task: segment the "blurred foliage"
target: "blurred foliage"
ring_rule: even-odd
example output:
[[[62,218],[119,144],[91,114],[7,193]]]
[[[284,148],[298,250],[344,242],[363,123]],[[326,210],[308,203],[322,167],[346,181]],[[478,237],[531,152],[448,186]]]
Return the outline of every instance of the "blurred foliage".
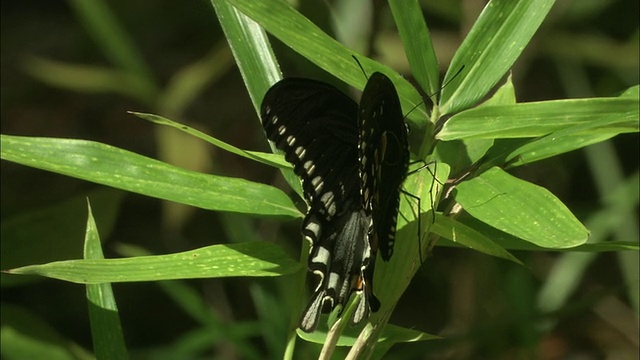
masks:
[[[1,125],[3,134],[86,139],[108,144],[194,170],[209,171],[266,183],[280,182],[276,170],[222,151],[168,129],[138,119],[126,111],[154,113],[180,121],[244,150],[268,150],[248,93],[232,59],[210,3],[203,1],[178,2],[114,1],[35,2],[14,0],[1,2]],[[443,340],[394,346],[388,356],[407,359],[518,358],[631,358],[638,354],[638,252],[578,253],[514,252],[527,268],[468,250],[438,246],[414,278],[390,322],[443,336]],[[25,264],[24,259],[46,261],[79,258],[86,216],[85,196],[90,198],[106,257],[130,255],[142,248],[161,255],[215,244],[273,238],[296,258],[301,246],[298,222],[281,223],[184,207],[3,161],[1,167],[2,269]],[[284,350],[292,300],[282,296],[289,281],[285,279],[220,279],[113,285],[131,358],[199,358],[211,353],[218,358],[280,358]],[[630,0],[558,1],[512,71],[518,101],[527,101],[615,95],[638,82],[639,2]],[[626,134],[588,148],[515,169],[516,176],[546,187],[572,209],[598,240],[638,241],[637,200],[624,196],[638,185],[638,134]],[[2,274],[2,322],[22,318],[36,333],[44,352],[63,358],[85,358],[92,347],[82,286],[32,278],[18,282]],[[412,79],[390,12],[384,1],[332,1],[331,13],[323,2],[299,1],[301,13],[346,45],[368,54]],[[476,1],[425,1],[421,2],[442,72],[485,3]],[[274,46],[286,76],[331,77],[277,42]],[[37,237],[43,240],[24,255],[5,249],[5,237]],[[17,351],[7,354],[9,344],[31,345],[2,326],[2,357],[9,359],[26,358]],[[318,351],[314,344],[297,343],[296,358],[312,358]],[[616,232],[599,232],[609,226],[602,213],[616,214]]]

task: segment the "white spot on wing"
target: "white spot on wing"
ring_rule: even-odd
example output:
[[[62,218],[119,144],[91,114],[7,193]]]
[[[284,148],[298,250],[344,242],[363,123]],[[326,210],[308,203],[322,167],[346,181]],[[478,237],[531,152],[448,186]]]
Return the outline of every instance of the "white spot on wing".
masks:
[[[318,177],[313,178],[311,182],[314,187],[315,192],[318,193],[322,190],[324,183],[321,177],[320,176],[316,176]]]
[[[329,215],[333,216],[336,212],[336,208],[334,200],[334,196],[333,192],[330,191],[323,194],[320,200],[323,204]]]
[[[315,166],[311,160],[307,160],[303,165],[303,166],[308,176],[312,175],[315,169]]]
[[[299,160],[303,160],[306,153],[306,149],[305,149],[301,146],[299,146],[295,149],[295,153]]]
[[[318,264],[322,264],[326,266],[328,266],[329,259],[330,255],[330,252],[325,248],[321,246],[318,249],[317,253],[311,260],[312,263]]]

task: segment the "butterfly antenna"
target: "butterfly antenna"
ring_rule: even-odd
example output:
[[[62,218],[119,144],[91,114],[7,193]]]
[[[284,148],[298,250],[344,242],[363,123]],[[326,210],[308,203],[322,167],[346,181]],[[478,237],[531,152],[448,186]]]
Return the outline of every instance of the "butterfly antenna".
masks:
[[[461,73],[465,66],[463,65],[456,73],[455,75],[444,84],[434,93],[430,95],[425,96],[431,100],[432,98],[438,94],[449,84]],[[415,110],[420,106],[426,102],[423,100],[408,111],[406,115],[404,115],[405,120],[414,110]]]
[[[357,63],[363,74],[366,80],[368,80],[368,77],[366,72],[361,63],[355,55],[352,55],[352,57],[356,63]]]
[[[448,85],[459,75],[461,74],[465,67],[465,65],[462,65],[458,71],[444,84],[440,87],[440,89],[435,93],[439,93]]]

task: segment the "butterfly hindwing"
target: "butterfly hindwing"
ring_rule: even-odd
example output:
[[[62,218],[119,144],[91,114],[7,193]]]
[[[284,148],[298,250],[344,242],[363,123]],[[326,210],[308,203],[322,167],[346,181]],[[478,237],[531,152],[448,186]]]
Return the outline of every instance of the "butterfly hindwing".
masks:
[[[316,326],[324,305],[328,303],[330,310],[339,305],[344,306],[353,292],[363,292],[364,288],[363,274],[370,261],[370,248],[367,235],[370,225],[370,216],[361,210],[347,211],[321,226],[324,233],[320,235],[309,256],[308,266],[310,271],[319,276],[318,284],[302,316],[300,327],[303,331],[312,332]],[[357,324],[369,314],[368,297],[362,297],[357,312],[352,315],[351,324]],[[305,230],[305,224],[308,220],[309,216],[313,217],[311,211],[303,223],[303,234]]]

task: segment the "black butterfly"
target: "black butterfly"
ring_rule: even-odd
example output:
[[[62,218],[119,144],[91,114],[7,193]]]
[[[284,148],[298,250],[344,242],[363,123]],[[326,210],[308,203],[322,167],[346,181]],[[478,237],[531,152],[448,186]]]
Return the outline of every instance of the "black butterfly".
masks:
[[[391,257],[394,242],[400,190],[407,173],[409,154],[407,135],[408,129],[404,121],[398,96],[393,83],[386,75],[376,72],[369,79],[362,94],[360,106],[347,96],[329,84],[308,79],[290,78],[282,80],[271,87],[266,94],[261,105],[262,124],[268,137],[285,153],[285,159],[294,166],[294,172],[302,178],[303,192],[309,208],[302,225],[302,234],[311,244],[308,266],[310,272],[318,276],[318,284],[301,318],[300,328],[309,333],[316,328],[321,311],[333,309],[338,305],[344,306],[353,292],[365,293],[351,317],[351,324],[358,324],[380,305],[372,291],[373,272],[376,253],[379,247],[384,261]]]

